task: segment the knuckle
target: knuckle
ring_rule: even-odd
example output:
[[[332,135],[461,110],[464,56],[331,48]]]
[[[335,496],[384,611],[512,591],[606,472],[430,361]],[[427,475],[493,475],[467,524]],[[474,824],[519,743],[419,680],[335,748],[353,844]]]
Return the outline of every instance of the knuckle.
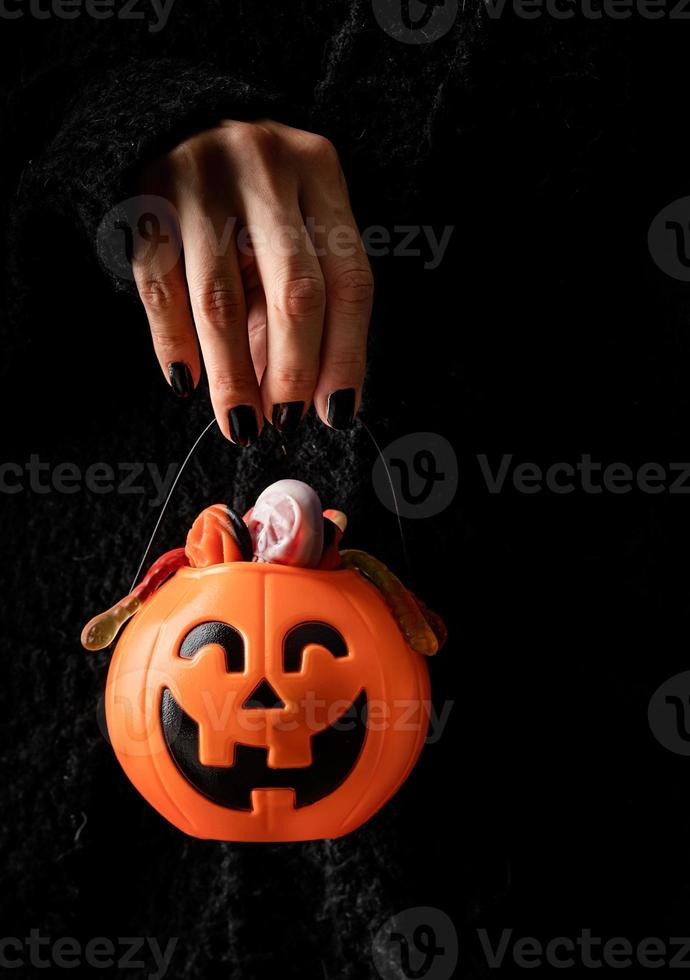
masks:
[[[236,395],[250,392],[255,384],[255,379],[250,369],[239,365],[214,368],[208,370],[209,385],[212,391],[218,394],[231,394]]]
[[[166,160],[169,181],[178,195],[187,193],[198,198],[204,204],[211,187],[215,188],[226,172],[226,147],[215,128],[194,135],[169,151]]]
[[[345,269],[336,274],[331,285],[332,297],[334,301],[347,307],[365,308],[370,306],[373,298],[374,284],[371,270],[365,267]]]
[[[318,134],[309,134],[309,138],[304,142],[304,153],[312,163],[332,167],[339,166],[339,159],[337,151],[333,143],[327,138]]]
[[[277,134],[263,124],[257,123],[250,126],[249,138],[255,149],[261,153],[269,155],[276,150],[281,141]]]
[[[364,348],[340,349],[332,353],[328,366],[329,373],[337,383],[344,385],[352,383],[359,384],[364,377],[366,369],[366,353]]]
[[[275,304],[279,310],[287,316],[298,319],[311,317],[322,312],[325,306],[325,285],[321,277],[304,275],[291,278],[282,283],[278,289]]]
[[[198,310],[203,319],[213,327],[224,327],[228,325],[237,323],[243,316],[244,302],[240,284],[226,277],[218,277],[197,283],[195,295]]]
[[[162,276],[155,276],[135,268],[134,275],[140,297],[145,308],[150,312],[156,314],[164,314],[173,309],[180,299],[181,293],[179,286],[170,279]]]
[[[317,372],[315,367],[295,365],[281,365],[272,372],[274,381],[277,389],[281,391],[289,391],[293,390],[302,393],[313,390],[315,385]]]
[[[190,139],[179,143],[171,149],[168,152],[160,161],[160,165],[167,167],[169,171],[177,172],[186,168],[194,159],[194,155],[197,144],[196,137]]]
[[[180,185],[188,188],[194,188],[203,184],[203,170],[207,144],[205,134],[195,136],[179,144],[169,151],[165,159],[169,180],[174,187]]]
[[[285,196],[286,190],[291,189],[294,182],[291,172],[293,168],[288,164],[289,148],[285,138],[281,133],[274,130],[271,124],[259,122],[236,122],[227,130],[224,140],[226,157],[230,157],[232,170],[241,172],[243,180],[243,196],[256,198],[264,203],[278,204]]]
[[[243,154],[249,154],[257,160],[273,160],[283,144],[279,135],[263,123],[254,122],[236,121],[226,131],[226,139],[229,145]]]
[[[172,332],[166,332],[156,329],[152,329],[151,334],[155,349],[162,355],[166,357],[175,355],[188,348],[188,337],[182,333]]]

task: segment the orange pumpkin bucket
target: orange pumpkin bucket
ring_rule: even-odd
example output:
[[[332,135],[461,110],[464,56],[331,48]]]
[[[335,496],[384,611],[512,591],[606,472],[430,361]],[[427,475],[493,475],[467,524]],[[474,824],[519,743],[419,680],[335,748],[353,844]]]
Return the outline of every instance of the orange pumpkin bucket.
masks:
[[[132,784],[161,815],[190,836],[231,841],[292,841],[338,837],[358,828],[392,797],[414,766],[426,737],[430,711],[430,686],[426,659],[412,644],[430,642],[421,626],[431,629],[414,599],[391,574],[392,589],[359,572],[357,555],[333,569],[333,531],[310,556],[328,555],[323,568],[254,560],[217,561],[233,553],[232,538],[237,518],[225,522],[217,504],[189,535],[199,567],[182,566],[140,602],[112,657],[106,686],[106,718],[113,749]],[[254,543],[258,531],[248,520]],[[220,538],[205,542],[206,533]]]

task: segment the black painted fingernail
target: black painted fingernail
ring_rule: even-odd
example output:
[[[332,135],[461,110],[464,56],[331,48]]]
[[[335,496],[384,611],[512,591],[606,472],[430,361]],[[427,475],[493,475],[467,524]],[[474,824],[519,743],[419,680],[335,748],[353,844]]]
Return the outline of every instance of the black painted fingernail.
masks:
[[[355,407],[355,388],[347,388],[338,390],[329,394],[327,400],[327,420],[329,425],[336,429],[347,429],[352,425]]]
[[[255,409],[249,405],[239,405],[231,409],[228,414],[230,434],[233,441],[242,447],[246,447],[255,442],[258,437],[258,424]]]
[[[170,385],[175,395],[181,398],[187,398],[193,393],[194,387],[192,374],[189,365],[184,362],[170,362],[168,368]]]
[[[291,435],[295,431],[301,420],[305,405],[304,401],[293,401],[274,404],[272,411],[272,425],[281,433],[285,435]]]

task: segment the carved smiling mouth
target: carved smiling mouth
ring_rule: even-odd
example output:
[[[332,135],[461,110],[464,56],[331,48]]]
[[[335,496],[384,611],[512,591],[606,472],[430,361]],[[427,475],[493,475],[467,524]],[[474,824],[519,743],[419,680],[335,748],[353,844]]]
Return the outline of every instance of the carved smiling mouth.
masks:
[[[330,726],[311,738],[312,764],[306,767],[270,768],[267,763],[268,749],[236,743],[233,766],[205,766],[199,762],[199,726],[178,704],[169,689],[162,692],[160,711],[162,730],[171,757],[186,780],[212,802],[231,809],[252,811],[251,792],[256,789],[287,788],[294,790],[295,808],[308,806],[333,793],[345,780],[356,764],[366,738],[367,698],[363,689],[350,707]]]

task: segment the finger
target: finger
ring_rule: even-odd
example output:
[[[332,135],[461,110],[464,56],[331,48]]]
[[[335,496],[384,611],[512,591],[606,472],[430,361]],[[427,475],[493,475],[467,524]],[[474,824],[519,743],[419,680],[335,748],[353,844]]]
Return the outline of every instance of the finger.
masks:
[[[245,202],[246,218],[254,244],[256,263],[266,300],[267,321],[266,346],[266,368],[260,385],[264,413],[281,432],[288,434],[296,428],[311,401],[318,376],[325,304],[325,291],[322,273],[306,230],[295,192],[293,202],[254,198]]]
[[[239,252],[240,267],[242,275],[247,313],[248,332],[251,355],[256,377],[260,385],[266,367],[267,355],[267,315],[266,300],[253,257],[249,260],[243,256],[241,246]]]
[[[261,289],[255,296],[247,296],[248,312],[247,317],[250,348],[253,365],[258,382],[261,383],[267,365],[267,310],[265,297]]]
[[[261,401],[249,345],[245,296],[231,221],[227,211],[214,205],[209,213],[204,214],[196,199],[188,197],[179,207],[182,238],[185,256],[186,276],[194,319],[207,373],[212,404],[219,426],[226,437],[241,446],[247,446],[256,441],[262,426]]]
[[[169,209],[161,210],[157,215],[155,234],[146,239],[141,235],[137,236],[132,265],[135,282],[148,319],[155,352],[163,373],[175,394],[182,398],[190,396],[199,380],[200,366],[198,346],[190,309],[181,251],[179,225],[172,204]]]
[[[359,408],[366,367],[366,345],[373,298],[373,279],[368,259],[347,199],[344,181],[337,186],[321,184],[317,187],[312,186],[303,196],[305,212],[313,216],[318,251],[326,289],[326,310],[319,376],[314,394],[314,404],[319,417],[333,428],[342,429],[350,426]]]

